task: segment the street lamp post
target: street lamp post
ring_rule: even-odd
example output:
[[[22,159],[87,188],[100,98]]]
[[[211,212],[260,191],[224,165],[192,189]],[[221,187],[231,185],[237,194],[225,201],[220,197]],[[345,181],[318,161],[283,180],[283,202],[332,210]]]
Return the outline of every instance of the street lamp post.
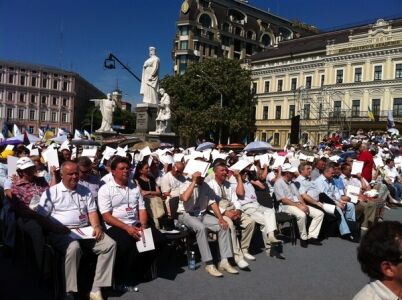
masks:
[[[115,69],[115,63],[116,61],[126,70],[139,82],[141,83],[141,79],[137,76],[124,64],[113,54],[109,52],[109,56],[104,60],[104,67],[108,69]]]
[[[218,93],[220,94],[220,107],[222,111],[223,105],[223,95],[222,93],[216,86],[212,81],[210,81],[205,73],[201,71],[205,76],[204,77],[200,75],[197,74],[196,76],[202,79],[205,79],[208,84]],[[221,124],[219,127],[218,142],[218,144],[221,144],[222,128]]]

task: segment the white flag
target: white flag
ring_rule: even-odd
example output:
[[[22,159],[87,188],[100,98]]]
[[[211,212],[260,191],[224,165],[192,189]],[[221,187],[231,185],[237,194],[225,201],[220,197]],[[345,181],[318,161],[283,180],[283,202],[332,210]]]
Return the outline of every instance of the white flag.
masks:
[[[43,139],[44,135],[44,133],[39,127],[38,130],[38,135],[40,139]]]
[[[91,139],[91,136],[89,132],[85,130],[84,131],[84,135],[89,139]]]
[[[74,139],[80,140],[81,138],[82,140],[82,136],[80,132],[76,129],[75,130],[74,135]]]
[[[17,135],[21,135],[21,133],[17,125],[15,123],[13,126],[13,134],[16,138]]]
[[[65,135],[65,134],[64,130],[63,130],[59,128],[57,130],[57,137],[59,137]]]

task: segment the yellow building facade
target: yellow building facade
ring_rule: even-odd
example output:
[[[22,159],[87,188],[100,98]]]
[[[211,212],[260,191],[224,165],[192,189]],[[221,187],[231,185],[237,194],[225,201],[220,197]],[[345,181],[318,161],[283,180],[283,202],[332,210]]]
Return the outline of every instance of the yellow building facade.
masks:
[[[301,143],[311,142],[316,145],[325,136],[333,132],[339,132],[345,135],[354,133],[357,129],[372,130],[385,130],[388,112],[391,111],[398,127],[402,117],[402,20],[386,21],[380,19],[376,23],[347,29],[317,34],[312,36],[281,42],[278,46],[253,56],[248,65],[252,72],[253,86],[256,93],[256,137],[260,140],[266,140],[272,137],[271,144],[282,147],[287,143],[290,134],[291,118],[296,115],[300,115],[300,133]],[[371,111],[372,117],[368,117]]]

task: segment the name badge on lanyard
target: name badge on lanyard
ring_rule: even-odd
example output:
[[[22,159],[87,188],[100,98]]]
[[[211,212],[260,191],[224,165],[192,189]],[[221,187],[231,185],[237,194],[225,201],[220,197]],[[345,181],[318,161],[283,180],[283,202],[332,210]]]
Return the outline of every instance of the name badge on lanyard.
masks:
[[[81,214],[79,217],[79,223],[80,227],[85,226],[87,226],[88,222],[88,216],[85,214]]]
[[[134,209],[131,207],[126,207],[125,209],[127,217],[132,218],[136,217],[135,216],[134,213]]]

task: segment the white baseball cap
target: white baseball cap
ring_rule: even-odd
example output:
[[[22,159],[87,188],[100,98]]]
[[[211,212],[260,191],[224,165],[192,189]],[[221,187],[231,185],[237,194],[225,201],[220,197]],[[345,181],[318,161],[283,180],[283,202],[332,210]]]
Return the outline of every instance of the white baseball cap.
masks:
[[[28,157],[23,157],[19,159],[18,160],[16,164],[18,170],[24,170],[31,167],[34,167],[35,165],[32,160]]]

